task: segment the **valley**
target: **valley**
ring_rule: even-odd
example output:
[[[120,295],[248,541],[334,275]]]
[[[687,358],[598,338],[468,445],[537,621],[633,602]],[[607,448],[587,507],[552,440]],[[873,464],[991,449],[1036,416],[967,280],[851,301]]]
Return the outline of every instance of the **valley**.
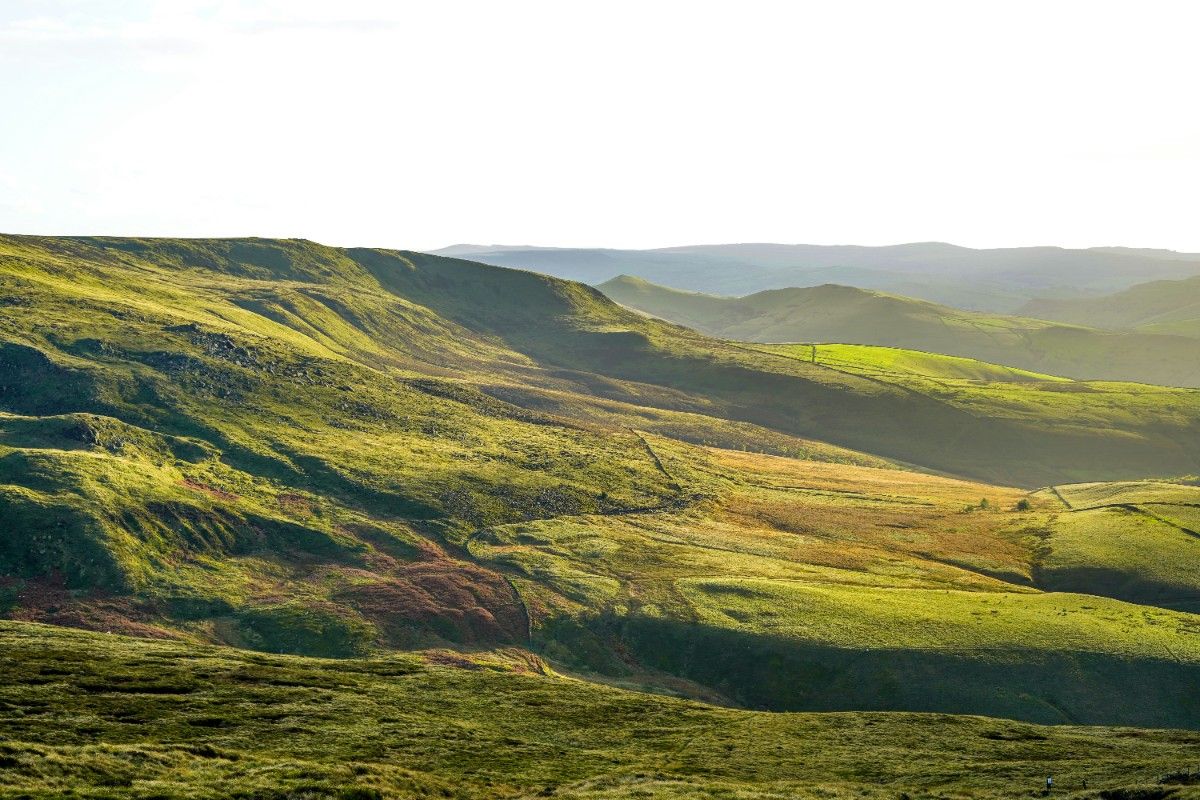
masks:
[[[1200,385],[1200,361],[1194,339],[1186,335],[1186,320],[1178,329],[1154,328],[1115,331],[1023,317],[965,311],[910,298],[852,287],[833,285],[765,291],[743,297],[720,297],[670,289],[623,275],[597,287],[610,298],[627,307],[725,339],[767,343],[790,342],[834,343],[882,346],[979,360],[1026,370],[1082,380],[1122,381],[1195,388]],[[1085,303],[1098,301],[1046,301],[1031,301],[1028,309],[1072,308],[1071,302]],[[1110,313],[1096,313],[1089,318],[1094,325],[1111,326],[1120,318]]]
[[[0,604],[4,675],[0,685],[0,769],[20,796],[143,796],[186,780],[193,797],[533,796],[549,785],[561,797],[842,796],[1011,796],[1013,780],[1031,789],[1052,760],[1092,787],[1152,787],[1184,767],[1200,712],[1199,392],[1140,384],[1082,381],[954,356],[858,345],[775,345],[721,340],[620,307],[593,288],[536,274],[404,251],[331,248],[304,241],[2,237],[0,245]],[[934,752],[1002,748],[969,779]]]

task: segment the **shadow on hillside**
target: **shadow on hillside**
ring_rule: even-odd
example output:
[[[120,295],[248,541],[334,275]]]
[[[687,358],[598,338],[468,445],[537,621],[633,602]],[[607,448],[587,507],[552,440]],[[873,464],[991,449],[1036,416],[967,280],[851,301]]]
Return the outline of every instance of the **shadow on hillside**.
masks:
[[[1169,581],[1156,581],[1153,576],[1131,569],[1083,566],[1042,568],[1038,571],[1036,585],[1044,591],[1080,593],[1111,597],[1122,601],[1192,613],[1200,613],[1200,599],[1192,587],[1178,585]]]
[[[1129,428],[1135,435],[1117,435],[1095,426],[1047,425],[1034,414],[970,409],[899,386],[740,348],[619,308],[596,290],[521,271],[499,269],[472,262],[413,253],[349,250],[346,254],[374,276],[383,287],[469,329],[496,338],[562,378],[564,371],[598,374],[599,380],[585,381],[588,390],[606,398],[678,410],[720,409],[720,416],[979,479],[1021,486],[1036,486],[1067,480],[1097,480],[1194,471],[1196,432],[1164,416],[1139,422]],[[631,397],[619,384],[628,380],[660,388],[652,397]],[[1073,384],[1071,391],[1092,391]],[[680,404],[669,398],[688,397]]]
[[[635,617],[624,619],[594,619],[587,628],[597,639],[617,643],[644,667],[673,674],[704,685],[748,708],[778,711],[904,711],[988,715],[1048,724],[1064,723],[1200,729],[1200,667],[1171,659],[1125,658],[1116,655],[1026,648],[941,651],[910,649],[847,649],[660,618]],[[559,629],[559,633],[578,639],[583,632]]]

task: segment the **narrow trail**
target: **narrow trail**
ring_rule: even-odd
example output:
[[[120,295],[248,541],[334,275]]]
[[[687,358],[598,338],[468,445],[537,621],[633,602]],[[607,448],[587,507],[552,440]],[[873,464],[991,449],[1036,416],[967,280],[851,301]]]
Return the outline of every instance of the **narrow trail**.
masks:
[[[1049,486],[1049,490],[1063,503],[1064,507],[1070,511],[1074,511],[1076,510],[1068,500],[1062,495],[1057,486]]]
[[[674,501],[649,506],[626,508],[619,510],[577,514],[564,514],[530,521],[546,522],[598,516],[611,517],[629,517],[671,510],[679,510],[690,504],[682,485],[668,469],[643,433],[631,428],[631,432],[637,437],[657,468],[667,479],[669,488],[677,495]],[[512,577],[513,567],[484,559],[472,551],[472,545],[483,535],[490,531],[492,527],[483,527],[475,530],[455,548],[465,559],[477,564],[484,565],[495,572],[506,581],[520,605],[525,621],[527,643],[531,649],[534,642],[534,623],[529,607]],[[728,552],[739,552],[732,549]]]
[[[677,494],[673,501],[644,506],[628,507],[615,510],[562,514],[528,520],[528,522],[545,522],[598,516],[611,517],[633,516],[671,510],[679,510],[692,504],[695,499],[684,495],[684,487],[667,468],[644,434],[636,429],[630,428],[630,432],[637,437],[658,470],[667,479],[669,488]],[[471,544],[480,536],[487,532],[492,526],[475,529],[462,543],[459,548],[472,559],[478,559],[470,550]],[[503,523],[493,527],[504,527]]]
[[[526,646],[532,651],[534,643],[532,617],[527,603],[512,578],[504,573],[500,573],[504,580],[508,584],[517,600],[522,610],[525,621],[526,635]]]
[[[669,487],[678,493],[684,491],[681,485],[666,467],[644,434],[636,429],[630,428],[630,431],[639,439],[660,472],[667,478]]]
[[[848,496],[876,502],[926,507],[936,507],[937,504],[903,495],[881,495],[846,489],[800,485],[772,484],[751,481],[747,481],[746,485],[769,490],[788,491],[801,491],[819,495]]]

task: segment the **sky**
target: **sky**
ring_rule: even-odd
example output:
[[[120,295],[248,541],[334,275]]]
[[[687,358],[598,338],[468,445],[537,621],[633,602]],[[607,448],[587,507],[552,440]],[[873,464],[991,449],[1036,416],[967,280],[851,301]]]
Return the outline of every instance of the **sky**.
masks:
[[[639,248],[717,242],[885,244],[939,240],[977,247],[1126,245],[1200,251],[1199,4],[1193,2],[836,0],[817,2],[622,0],[356,2],[139,0],[3,0],[0,4],[0,231],[6,233],[303,237],[331,244],[429,249],[460,242]]]

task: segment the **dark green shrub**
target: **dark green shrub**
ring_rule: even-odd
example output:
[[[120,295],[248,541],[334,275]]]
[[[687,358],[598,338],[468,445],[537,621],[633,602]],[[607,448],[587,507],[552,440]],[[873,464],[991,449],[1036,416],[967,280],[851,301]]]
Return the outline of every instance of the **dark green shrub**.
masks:
[[[323,657],[348,657],[364,654],[370,650],[377,635],[375,628],[364,620],[344,610],[331,607],[290,603],[281,605],[245,609],[238,614],[239,631],[248,646],[270,652]]]
[[[380,790],[370,787],[355,786],[345,788],[338,794],[339,800],[382,800],[383,796]]]

